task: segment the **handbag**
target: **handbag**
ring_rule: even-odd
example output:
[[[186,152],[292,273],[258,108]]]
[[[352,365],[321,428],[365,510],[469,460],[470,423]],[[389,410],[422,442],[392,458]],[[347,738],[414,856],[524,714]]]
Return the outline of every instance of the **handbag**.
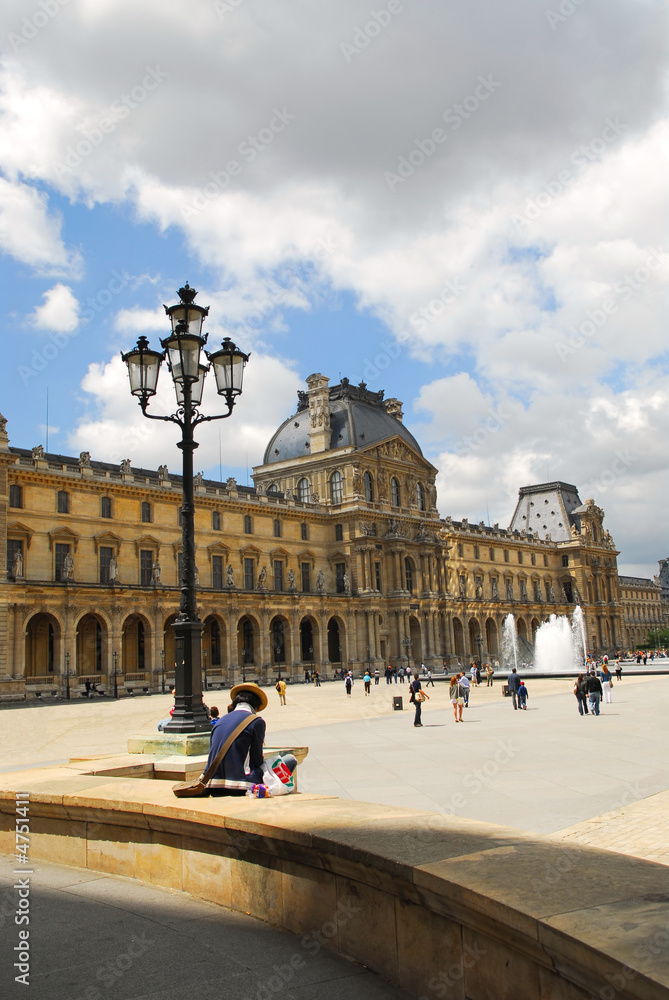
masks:
[[[415,694],[415,701],[419,703],[421,703],[427,700],[425,693],[421,690],[418,690]]]
[[[206,795],[208,782],[212,778],[233,742],[250,723],[256,718],[255,714],[248,713],[243,721],[233,730],[217,753],[214,759],[199,778],[194,781],[179,782],[171,787],[175,797],[198,797]]]

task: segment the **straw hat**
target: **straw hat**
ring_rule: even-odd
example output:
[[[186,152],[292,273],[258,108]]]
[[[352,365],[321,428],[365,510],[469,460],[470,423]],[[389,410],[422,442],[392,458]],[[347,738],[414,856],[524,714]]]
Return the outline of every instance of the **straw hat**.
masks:
[[[230,695],[232,701],[237,695],[243,691],[248,691],[257,695],[260,700],[259,712],[263,710],[268,706],[268,699],[265,691],[256,684],[252,682],[236,684],[231,690]]]

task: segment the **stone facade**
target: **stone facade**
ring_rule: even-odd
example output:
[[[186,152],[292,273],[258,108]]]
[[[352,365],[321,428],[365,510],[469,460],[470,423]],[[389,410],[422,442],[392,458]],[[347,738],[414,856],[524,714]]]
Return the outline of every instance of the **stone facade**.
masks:
[[[629,652],[647,644],[649,632],[660,629],[664,626],[664,616],[661,585],[657,580],[624,576],[619,576],[618,580],[625,638],[626,638],[625,649]]]
[[[330,388],[327,378],[316,373],[298,396],[298,409],[273,436],[254,475],[254,488],[195,477],[195,518],[199,613],[203,623],[203,654],[208,682],[230,684],[244,676],[267,683],[281,672],[298,678],[312,662],[328,677],[338,668],[382,667],[388,662],[424,663],[433,669],[499,654],[503,617],[515,613],[519,634],[531,642],[539,624],[551,614],[570,614],[577,602],[583,606],[591,652],[616,651],[623,638],[614,543],[602,526],[603,513],[591,499],[581,504],[576,487],[560,482],[522,488],[511,529],[440,518],[437,508],[436,472],[402,422],[401,402],[346,382]],[[163,466],[156,471],[95,461],[87,453],[75,458],[10,446],[4,420],[0,425],[0,576],[0,698],[62,690],[64,681],[80,691],[86,679],[110,690],[156,689],[171,681],[175,653],[171,627],[179,606],[181,481]],[[550,531],[523,525],[523,513],[536,508],[552,518]]]

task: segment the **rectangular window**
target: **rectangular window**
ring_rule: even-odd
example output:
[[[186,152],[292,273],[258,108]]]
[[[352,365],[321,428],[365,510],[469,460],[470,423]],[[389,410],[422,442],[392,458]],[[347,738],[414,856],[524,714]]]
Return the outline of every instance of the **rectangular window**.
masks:
[[[101,546],[99,552],[99,582],[102,584],[110,584],[110,564],[113,553],[113,548]]]
[[[544,566],[547,567],[548,565],[548,558],[547,554],[544,553],[543,558]]]
[[[151,515],[151,504],[148,502],[142,502],[141,507],[141,521],[144,523],[151,523],[152,518]]]
[[[458,542],[457,547],[457,551],[458,557],[463,557],[463,544],[460,542]]]
[[[212,511],[212,529],[216,531],[221,531],[221,517],[219,511]]]
[[[503,557],[504,555],[504,560],[505,562],[509,562],[509,550],[505,549],[504,548]]]
[[[244,586],[246,590],[254,590],[254,578],[255,562],[253,558],[244,558]]]
[[[310,593],[310,563],[306,562],[301,562],[301,569],[302,592],[306,593]]]
[[[274,537],[281,537],[281,523],[279,519],[274,519],[273,524],[273,533]]]
[[[243,527],[244,533],[248,534],[252,534],[252,524],[250,515],[245,515],[243,521]]]
[[[301,531],[301,539],[304,541],[308,540],[309,536],[308,529],[308,525],[303,522],[300,527]]]
[[[273,562],[274,578],[274,591],[283,591],[284,587],[284,565],[282,560],[276,560]]]
[[[140,550],[140,586],[151,586],[153,575],[153,552],[150,550]]]
[[[523,553],[520,551],[518,551],[517,556],[519,565],[523,563]]]
[[[335,564],[335,575],[336,593],[345,593],[345,583],[344,578],[346,570],[346,565],[344,562]]]
[[[17,569],[20,567],[13,564],[16,556],[18,562],[20,556],[20,564],[23,560],[23,544],[21,539],[7,539],[7,579],[16,579],[15,567]]]
[[[489,557],[491,561],[495,561],[495,551],[493,547],[490,547],[489,552]]]
[[[104,518],[111,519],[112,515],[112,505],[111,498],[107,497],[101,497],[101,517]]]
[[[477,560],[479,559],[479,548],[478,544],[474,544],[474,559]]]
[[[11,484],[9,487],[9,506],[15,508],[22,508],[22,486],[15,484]]]
[[[569,555],[567,554],[563,554],[562,557],[562,566],[564,567],[568,567],[569,565]]]
[[[56,582],[64,582],[65,575],[64,570],[64,562],[66,557],[70,552],[70,544],[56,543],[55,548],[55,578]]]
[[[335,524],[335,541],[340,542],[338,541],[343,541],[343,524]]]
[[[212,587],[215,589],[223,589],[223,557],[219,555],[214,555],[212,558]]]
[[[531,561],[532,565],[536,565],[536,555],[537,554],[533,553],[531,555]]]
[[[375,562],[375,589],[380,592],[382,591],[381,578],[381,566],[380,562]]]
[[[65,491],[58,491],[57,498],[57,512],[63,514],[69,513],[69,494]]]

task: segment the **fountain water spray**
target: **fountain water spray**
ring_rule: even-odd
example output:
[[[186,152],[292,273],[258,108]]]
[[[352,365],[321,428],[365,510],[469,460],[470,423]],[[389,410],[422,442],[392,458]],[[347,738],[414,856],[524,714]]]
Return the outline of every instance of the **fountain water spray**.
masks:
[[[535,664],[537,671],[544,673],[571,673],[582,670],[586,656],[586,644],[584,618],[581,607],[576,605],[571,622],[567,617],[552,614],[547,622],[543,623],[537,631],[535,639]]]
[[[503,666],[509,670],[513,667],[518,668],[518,646],[515,619],[514,614],[508,613],[504,620],[502,630],[502,650]]]

